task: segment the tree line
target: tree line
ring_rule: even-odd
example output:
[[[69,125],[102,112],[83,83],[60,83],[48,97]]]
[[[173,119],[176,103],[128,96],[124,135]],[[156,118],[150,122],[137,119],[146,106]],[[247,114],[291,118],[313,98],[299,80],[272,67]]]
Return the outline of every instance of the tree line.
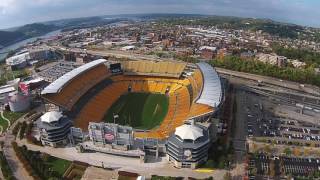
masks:
[[[26,146],[24,145],[20,147],[18,146],[16,142],[13,142],[12,145],[15,152],[18,158],[21,162],[26,170],[29,174],[31,176],[35,179],[62,179],[62,177],[55,171],[53,171],[52,167],[46,162],[50,161],[51,156],[47,154],[42,154],[38,151],[36,152],[28,150]]]
[[[1,150],[0,153],[0,165],[2,173],[5,179],[10,180],[14,180],[16,179],[13,174],[13,173],[8,164],[8,162],[3,152]]]
[[[304,62],[312,66],[320,66],[320,53],[306,49],[287,48],[281,46],[277,44],[273,44],[272,47],[272,48],[277,55],[284,56],[290,59],[296,59]]]
[[[313,67],[309,67],[305,69],[299,69],[291,67],[280,67],[252,60],[244,60],[239,57],[233,56],[228,56],[222,59],[214,59],[209,62],[212,66],[219,67],[232,70],[237,71],[255,74],[266,76],[269,76],[286,80],[315,85],[320,87],[320,76],[316,74]]]

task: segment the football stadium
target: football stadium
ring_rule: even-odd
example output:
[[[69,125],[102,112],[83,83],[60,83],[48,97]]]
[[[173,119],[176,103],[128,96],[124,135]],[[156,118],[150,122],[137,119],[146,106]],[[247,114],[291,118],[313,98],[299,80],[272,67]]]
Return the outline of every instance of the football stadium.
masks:
[[[84,132],[88,131],[89,123],[101,123],[99,122],[112,123],[132,127],[134,138],[143,139],[153,139],[164,140],[174,133],[176,128],[182,125],[188,120],[193,119],[199,121],[205,120],[209,118],[217,112],[223,100],[223,93],[219,76],[212,66],[206,63],[202,62],[196,64],[174,61],[125,60],[118,62],[113,62],[103,59],[99,59],[83,65],[67,73],[56,80],[46,87],[41,93],[42,97],[49,103],[56,105],[65,114],[72,120],[74,127],[80,128]]]

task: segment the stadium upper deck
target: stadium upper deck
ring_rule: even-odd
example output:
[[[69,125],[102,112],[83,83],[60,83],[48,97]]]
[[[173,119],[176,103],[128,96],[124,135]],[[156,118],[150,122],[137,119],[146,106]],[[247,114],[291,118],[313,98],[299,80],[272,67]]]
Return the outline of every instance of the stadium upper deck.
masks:
[[[105,64],[106,60],[101,59],[86,64],[75,69],[67,73],[56,80],[46,87],[41,93],[42,97],[48,101],[61,107],[67,110],[71,110],[72,106],[78,101],[81,96],[85,94],[88,90],[101,81],[109,76],[110,74]]]
[[[186,63],[181,62],[161,61],[157,62],[153,61],[124,61],[122,64],[124,72],[124,74],[129,75],[139,75],[154,76],[173,77],[178,78],[182,75],[181,74],[186,66]]]

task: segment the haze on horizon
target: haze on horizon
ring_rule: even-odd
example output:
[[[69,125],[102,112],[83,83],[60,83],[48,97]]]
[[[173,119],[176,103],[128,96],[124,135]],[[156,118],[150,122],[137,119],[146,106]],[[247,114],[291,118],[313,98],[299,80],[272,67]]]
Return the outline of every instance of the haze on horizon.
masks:
[[[2,0],[0,2],[0,29],[8,28],[36,22],[41,22],[46,21],[89,16],[104,15],[129,14],[154,13],[171,13],[221,15],[258,18],[268,18],[278,21],[316,27],[320,27],[320,12],[318,9],[320,6],[320,0],[231,0],[89,0]]]

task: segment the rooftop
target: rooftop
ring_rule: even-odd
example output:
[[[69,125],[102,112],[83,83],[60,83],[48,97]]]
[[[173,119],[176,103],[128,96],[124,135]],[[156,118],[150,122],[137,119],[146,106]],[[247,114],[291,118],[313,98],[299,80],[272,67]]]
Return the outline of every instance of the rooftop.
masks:
[[[204,135],[203,133],[203,129],[202,129],[199,127],[192,124],[185,124],[176,128],[175,135],[179,136],[181,139],[186,140],[191,140],[195,141],[196,140]]]
[[[41,122],[51,123],[54,122],[58,121],[63,115],[62,116],[62,112],[54,111],[50,111],[52,112],[48,112],[41,116],[40,118]]]

